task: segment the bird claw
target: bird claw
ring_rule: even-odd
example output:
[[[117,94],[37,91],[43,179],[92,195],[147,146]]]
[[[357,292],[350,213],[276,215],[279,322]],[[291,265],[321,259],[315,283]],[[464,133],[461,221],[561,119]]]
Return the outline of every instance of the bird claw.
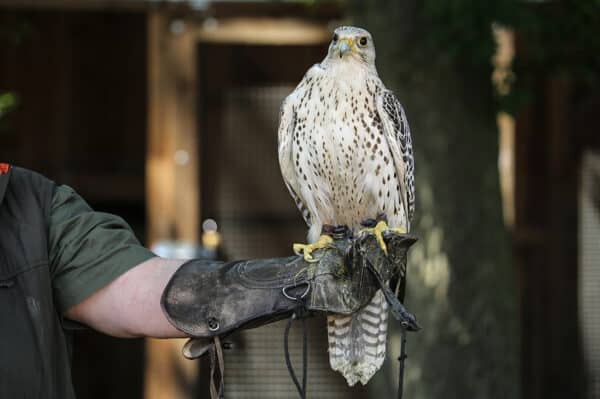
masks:
[[[384,232],[388,231],[392,231],[401,234],[407,233],[401,228],[390,228],[384,220],[380,220],[374,227],[365,228],[360,230],[360,234],[372,234],[375,236],[378,243],[380,247],[386,256],[388,255],[387,246],[383,237]]]
[[[319,260],[315,260],[312,256],[313,249],[309,249],[309,244],[293,244],[293,252],[298,256],[302,256],[306,262],[311,263],[315,263]]]
[[[293,244],[293,250],[295,254],[299,256],[303,256],[304,260],[309,263],[315,263],[319,261],[316,259],[311,254],[318,249],[328,248],[334,240],[328,235],[321,235],[319,239],[315,243],[311,244]]]

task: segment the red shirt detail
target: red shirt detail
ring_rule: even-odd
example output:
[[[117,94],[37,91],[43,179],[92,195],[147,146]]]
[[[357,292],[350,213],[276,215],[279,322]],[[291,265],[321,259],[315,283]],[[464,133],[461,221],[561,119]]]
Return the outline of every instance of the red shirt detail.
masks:
[[[6,163],[0,163],[0,175],[2,175],[8,173],[9,169],[10,169],[10,165]]]

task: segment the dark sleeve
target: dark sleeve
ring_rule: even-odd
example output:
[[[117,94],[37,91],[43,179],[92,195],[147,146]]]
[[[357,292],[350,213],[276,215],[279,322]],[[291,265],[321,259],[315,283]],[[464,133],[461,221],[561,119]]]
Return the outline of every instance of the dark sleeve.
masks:
[[[59,186],[54,193],[49,228],[49,259],[56,306],[62,314],[131,268],[151,258],[155,255],[141,245],[126,222],[118,216],[94,211],[74,190],[67,186]]]

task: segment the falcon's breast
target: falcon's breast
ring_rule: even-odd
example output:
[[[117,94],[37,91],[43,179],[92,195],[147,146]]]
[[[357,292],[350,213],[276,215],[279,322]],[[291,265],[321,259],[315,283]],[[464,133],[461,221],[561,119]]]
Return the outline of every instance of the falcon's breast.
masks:
[[[294,114],[292,137],[292,160],[298,190],[297,194],[311,214],[311,223],[339,225],[344,224],[356,230],[364,219],[376,217],[381,214],[386,215],[391,226],[404,226],[404,218],[399,191],[400,185],[388,143],[385,136],[383,123],[377,109],[377,98],[385,88],[377,76],[357,77],[349,82],[340,79],[325,69],[315,65],[307,74],[305,78],[290,97]]]

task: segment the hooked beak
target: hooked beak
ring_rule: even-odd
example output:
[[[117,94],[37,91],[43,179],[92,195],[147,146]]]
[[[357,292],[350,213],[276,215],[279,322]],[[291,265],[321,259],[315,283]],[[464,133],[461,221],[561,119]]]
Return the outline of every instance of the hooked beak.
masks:
[[[341,58],[342,58],[344,54],[351,52],[352,52],[352,44],[350,40],[348,39],[340,39],[338,46],[339,56]]]

